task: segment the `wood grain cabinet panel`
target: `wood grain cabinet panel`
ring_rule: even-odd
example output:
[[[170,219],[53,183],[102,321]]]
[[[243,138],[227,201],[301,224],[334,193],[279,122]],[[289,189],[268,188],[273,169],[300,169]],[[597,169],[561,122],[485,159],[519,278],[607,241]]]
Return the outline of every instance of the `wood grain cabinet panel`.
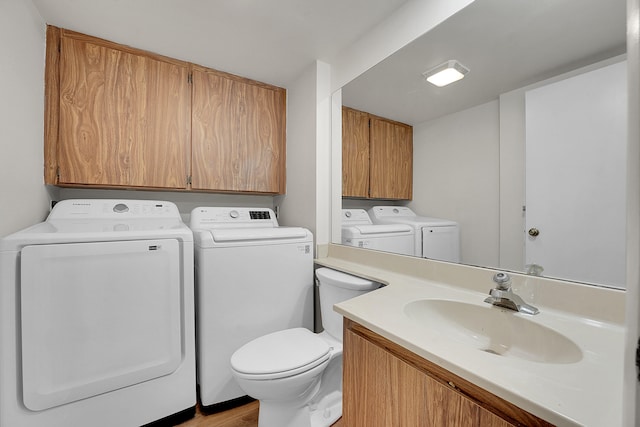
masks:
[[[52,185],[115,188],[144,188],[264,194],[285,194],[286,185],[286,90],[280,88],[71,31],[47,26],[45,85],[45,182]]]
[[[369,198],[369,114],[346,107],[342,108],[342,189],[344,197],[348,197]]]
[[[284,89],[204,68],[194,67],[193,73],[192,148],[192,189],[203,190],[272,193],[284,193],[285,173],[285,129],[286,93]]]
[[[188,64],[168,61],[119,49],[108,42],[101,43],[96,39],[63,30],[60,43],[60,83],[59,128],[57,157],[59,171],[58,184],[169,188],[185,188],[187,184],[190,137],[190,89],[188,81]]]
[[[372,116],[371,120],[370,147],[370,198],[377,198],[410,200],[412,196],[413,168],[413,130],[411,126]]]
[[[343,168],[342,172],[343,192],[343,197],[396,200],[411,200],[413,185],[413,128],[408,125],[372,115],[368,113],[352,109],[347,107],[343,107],[342,116],[342,154]]]
[[[342,422],[345,427],[386,427],[391,426],[414,427],[475,427],[548,426],[552,425],[445,370],[354,322],[345,318],[343,366],[343,413]]]

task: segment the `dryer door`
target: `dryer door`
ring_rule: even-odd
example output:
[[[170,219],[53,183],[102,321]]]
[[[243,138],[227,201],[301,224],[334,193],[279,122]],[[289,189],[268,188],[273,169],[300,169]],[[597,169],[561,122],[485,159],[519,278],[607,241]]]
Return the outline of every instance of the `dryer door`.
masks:
[[[182,358],[180,313],[181,309],[180,249],[177,239],[38,245],[24,247],[21,254],[21,270],[22,368],[24,405],[31,410],[42,410],[124,387],[171,373],[177,369]]]
[[[452,262],[456,263],[460,262],[459,228],[456,226],[426,226],[422,228],[422,257],[437,260]]]

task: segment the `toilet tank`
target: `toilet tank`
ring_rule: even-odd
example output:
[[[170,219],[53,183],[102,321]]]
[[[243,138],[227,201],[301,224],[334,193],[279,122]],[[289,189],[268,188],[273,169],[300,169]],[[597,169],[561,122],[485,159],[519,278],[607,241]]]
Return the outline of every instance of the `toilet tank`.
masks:
[[[343,317],[332,309],[334,305],[341,302],[355,297],[371,291],[380,287],[379,283],[351,275],[327,268],[320,268],[316,270],[316,275],[318,279],[320,306],[322,324],[325,331],[342,343],[343,323]]]

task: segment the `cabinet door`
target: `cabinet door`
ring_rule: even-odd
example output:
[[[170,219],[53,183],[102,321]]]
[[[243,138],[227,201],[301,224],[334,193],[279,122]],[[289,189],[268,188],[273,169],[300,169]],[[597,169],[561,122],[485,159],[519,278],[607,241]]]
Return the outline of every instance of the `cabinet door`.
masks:
[[[283,194],[285,189],[285,134],[286,94],[285,90],[212,70],[194,67],[193,74],[192,135],[192,188],[202,190],[230,191]]]
[[[390,353],[366,340],[349,330],[344,331],[343,387],[343,425],[353,427],[426,426],[427,404],[425,397],[427,393],[427,378],[416,369],[401,361]]]
[[[344,329],[343,424],[352,427],[385,427],[392,426],[415,427],[508,427],[513,425],[431,377],[421,370],[402,360],[387,350],[367,340],[349,329]]]
[[[411,126],[371,116],[370,134],[370,198],[409,200],[412,198],[413,165],[413,131]]]
[[[342,192],[344,197],[356,197],[369,198],[369,115],[363,112],[343,107],[342,112]]]
[[[60,64],[60,111],[58,149],[59,183],[117,186],[171,188],[185,188],[188,174],[190,123],[190,91],[188,81],[188,64],[168,61],[160,58],[120,49],[113,44],[75,33],[64,31],[61,41]]]

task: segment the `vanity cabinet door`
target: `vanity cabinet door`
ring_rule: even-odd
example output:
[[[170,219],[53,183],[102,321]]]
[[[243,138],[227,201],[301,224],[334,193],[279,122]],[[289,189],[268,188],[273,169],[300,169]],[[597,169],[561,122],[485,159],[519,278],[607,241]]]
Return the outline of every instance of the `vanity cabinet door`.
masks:
[[[429,385],[426,377],[416,369],[395,357],[390,353],[364,339],[347,329],[344,334],[343,377],[343,425],[351,427],[361,427],[416,426],[427,425],[428,405],[425,398]]]
[[[190,89],[188,81],[188,64],[149,54],[145,54],[105,41],[62,29],[60,38],[59,79],[59,131],[57,142],[57,184],[167,188],[185,188],[187,184],[190,136]]]
[[[370,198],[389,199],[412,200],[413,166],[413,130],[411,126],[377,117],[372,116],[370,127]]]
[[[343,365],[343,425],[350,427],[385,427],[392,426],[415,427],[506,427],[519,425],[549,427],[550,424],[430,362],[352,321],[345,319]]]
[[[285,171],[286,93],[284,89],[264,84],[213,70],[194,66],[193,73],[192,154],[192,188],[198,190],[285,194]]]
[[[343,197],[369,198],[369,114],[343,106],[342,111],[342,187]]]

